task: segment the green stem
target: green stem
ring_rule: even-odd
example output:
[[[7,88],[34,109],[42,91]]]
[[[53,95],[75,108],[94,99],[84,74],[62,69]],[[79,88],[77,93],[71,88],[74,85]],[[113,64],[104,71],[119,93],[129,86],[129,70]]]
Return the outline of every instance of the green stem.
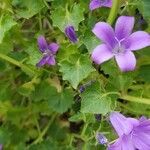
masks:
[[[147,104],[150,105],[150,99],[145,98],[141,98],[128,95],[122,95],[124,96],[120,96],[120,98],[128,101],[139,103],[143,104]]]
[[[112,25],[117,15],[120,4],[120,0],[113,0],[113,4],[111,9],[110,12],[109,16],[108,17],[107,22],[111,25]]]
[[[0,58],[10,63],[19,67],[24,70],[25,70],[29,72],[33,75],[36,73],[31,69],[25,65],[18,61],[8,56],[1,53],[0,54]]]
[[[88,126],[88,124],[86,122],[85,124],[82,131],[81,136],[82,137],[83,137]]]
[[[19,67],[21,67],[21,66],[20,62],[16,61],[15,59],[11,58],[8,56],[0,53],[0,58],[2,58],[2,59],[7,61]]]
[[[57,115],[58,114],[53,114],[51,118],[48,123],[39,136],[31,145],[37,144],[38,143],[42,141],[43,139],[43,138],[47,132],[50,126],[53,122],[55,119]]]

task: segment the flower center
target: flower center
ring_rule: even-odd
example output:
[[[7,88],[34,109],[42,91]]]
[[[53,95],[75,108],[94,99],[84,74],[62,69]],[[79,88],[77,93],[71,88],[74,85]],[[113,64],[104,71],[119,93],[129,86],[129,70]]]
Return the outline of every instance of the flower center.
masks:
[[[45,56],[53,56],[53,55],[49,49],[46,49],[44,53],[42,54]]]
[[[119,40],[115,37],[115,38],[117,42],[117,43],[114,48],[113,51],[114,54],[118,54],[123,53],[125,52],[125,48],[123,44],[122,45],[122,41],[125,39]]]

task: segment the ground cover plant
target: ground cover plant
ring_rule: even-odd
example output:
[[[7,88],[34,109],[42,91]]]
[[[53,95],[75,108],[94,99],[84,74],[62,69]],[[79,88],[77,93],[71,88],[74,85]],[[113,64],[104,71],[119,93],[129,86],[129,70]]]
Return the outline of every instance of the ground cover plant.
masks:
[[[150,0],[0,0],[0,149],[7,150],[107,150],[150,150],[150,65]]]

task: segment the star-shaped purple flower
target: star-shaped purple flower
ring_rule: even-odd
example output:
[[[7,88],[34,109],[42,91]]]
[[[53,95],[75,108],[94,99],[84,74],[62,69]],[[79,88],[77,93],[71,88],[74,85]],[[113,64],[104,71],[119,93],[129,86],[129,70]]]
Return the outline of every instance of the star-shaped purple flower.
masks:
[[[100,7],[112,7],[112,0],[91,0],[89,7],[91,11],[92,10],[96,9]]]
[[[119,137],[114,144],[110,145],[109,144],[108,150],[145,150],[150,150],[150,120],[145,118],[146,117],[142,117],[138,120],[133,118],[127,118],[121,114],[117,112],[112,112],[110,116],[110,119],[111,123],[116,131]]]
[[[147,46],[150,46],[150,35],[147,33],[143,31],[138,31],[131,34],[132,30],[134,26],[134,17],[124,16],[122,16],[118,18],[118,19],[115,26],[115,32],[113,29],[108,23],[102,22],[98,22],[95,26],[92,31],[103,43],[95,48],[93,51],[92,55],[92,59],[95,63],[100,64],[112,58],[113,57],[115,57],[117,63],[121,71],[131,71],[135,69],[136,63],[136,59],[133,53],[133,51],[135,51],[143,48]]]
[[[39,38],[38,36],[38,42],[39,50],[42,52],[43,56],[41,60],[37,63],[37,67],[39,67],[43,66],[47,64],[48,65],[54,65],[56,64],[55,59],[55,55],[58,50],[59,46],[58,44],[54,43],[49,44],[47,43],[45,38],[44,36],[40,36]]]

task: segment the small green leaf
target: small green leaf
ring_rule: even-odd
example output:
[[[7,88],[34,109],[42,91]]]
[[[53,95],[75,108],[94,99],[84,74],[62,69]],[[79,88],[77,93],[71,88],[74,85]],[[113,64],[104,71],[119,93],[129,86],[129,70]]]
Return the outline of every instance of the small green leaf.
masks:
[[[55,94],[53,93],[51,97],[48,101],[50,107],[57,112],[62,113],[66,112],[68,109],[69,108],[70,108],[73,102],[73,95],[71,90],[67,89],[66,89],[60,93],[55,93]]]
[[[7,141],[9,140],[11,134],[6,128],[2,127],[0,127],[0,144],[4,144],[8,142]]]
[[[144,18],[149,19],[150,15],[149,11],[150,9],[150,1],[148,0],[142,0],[140,4],[139,2],[139,8],[141,11],[144,17]]]
[[[101,92],[100,86],[101,85],[97,82],[93,84],[85,90],[86,91],[81,94],[82,101],[81,102],[81,112],[84,113],[103,114],[104,115],[109,112],[111,111],[111,101],[110,97],[106,96]]]
[[[95,37],[92,35],[90,35],[92,34],[87,32],[84,37],[83,40],[83,42],[87,48],[89,53],[91,54],[92,52],[96,47],[97,46],[100,44],[100,40]]]
[[[92,67],[90,59],[86,56],[82,55],[77,55],[79,54],[75,55],[75,54],[70,56],[69,60],[65,60],[63,61],[59,64],[60,66],[60,72],[64,73],[63,74],[63,78],[64,80],[68,80],[71,84],[73,87],[74,88],[76,89],[78,85],[81,81],[87,77],[88,77],[89,74],[94,71],[94,68]]]
[[[83,11],[84,13],[84,8],[79,5],[80,4],[76,4],[72,7],[74,8],[69,12],[66,8],[66,11],[65,8],[59,7],[55,9],[55,10],[50,13],[52,14],[51,17],[53,22],[53,26],[57,26],[63,33],[64,31],[64,30],[67,25],[71,25],[74,26],[75,30],[78,30],[78,26],[80,22],[84,20]]]
[[[44,4],[43,0],[36,0],[36,3],[35,0],[22,0],[15,2],[15,0],[11,3],[16,7],[17,10],[16,11],[17,14],[20,18],[24,18],[28,19],[35,15],[35,14],[39,13],[44,6]]]
[[[63,91],[59,92],[57,92],[56,88],[52,86],[48,83],[46,82],[42,82],[42,83],[38,85],[32,95],[32,99],[34,99],[34,101],[38,101],[45,100],[48,102],[50,108],[55,111],[61,113],[62,113],[68,110],[68,108],[70,108],[73,102],[73,96],[72,91],[68,89],[64,89]]]
[[[7,15],[1,15],[0,20],[0,44],[1,44],[3,39],[5,36],[5,35],[7,32],[8,31],[15,25],[16,25],[16,23],[11,16]]]
[[[29,57],[29,61],[28,59],[27,64],[32,64],[34,66],[37,64],[42,57],[42,55],[40,53],[38,48],[36,44],[33,44],[29,45],[30,46],[26,49],[24,50],[28,53]]]

